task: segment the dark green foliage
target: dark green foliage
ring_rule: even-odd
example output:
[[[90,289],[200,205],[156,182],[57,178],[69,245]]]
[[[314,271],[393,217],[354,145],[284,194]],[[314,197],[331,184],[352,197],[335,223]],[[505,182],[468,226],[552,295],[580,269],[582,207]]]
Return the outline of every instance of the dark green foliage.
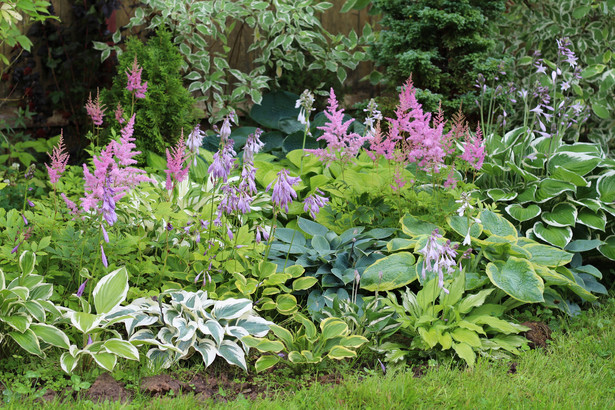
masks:
[[[134,136],[138,150],[144,152],[149,150],[161,154],[165,154],[165,149],[178,140],[183,129],[186,136],[191,131],[196,118],[193,106],[195,101],[184,87],[180,73],[182,62],[182,58],[171,40],[171,34],[163,29],[156,31],[156,36],[149,39],[146,44],[135,38],[131,38],[127,41],[126,50],[120,57],[112,88],[101,94],[106,107],[109,120],[117,124],[112,113],[119,102],[129,118],[133,104],[133,93],[126,90],[127,80],[126,72],[131,70],[135,56],[142,70],[142,82],[147,81],[148,85],[145,99],[134,99],[134,111],[136,115]]]
[[[473,110],[475,106],[474,82],[478,74],[482,73],[488,77],[497,73],[502,57],[494,53],[495,43],[491,34],[495,20],[504,10],[505,0],[419,0],[415,1],[397,0],[375,0],[373,5],[383,13],[381,24],[384,28],[371,50],[372,56],[378,65],[385,67],[385,77],[388,84],[402,84],[411,74],[415,86],[420,89],[417,95],[428,111],[436,111],[441,99],[445,111],[455,112],[461,103],[465,109]]]

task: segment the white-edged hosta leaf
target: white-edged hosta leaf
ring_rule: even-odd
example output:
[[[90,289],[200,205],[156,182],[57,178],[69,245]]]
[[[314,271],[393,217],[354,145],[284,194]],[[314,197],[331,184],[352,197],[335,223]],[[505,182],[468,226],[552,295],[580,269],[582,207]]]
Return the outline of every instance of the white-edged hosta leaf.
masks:
[[[257,316],[251,316],[244,319],[240,319],[236,321],[235,325],[243,328],[251,335],[258,337],[263,337],[269,332],[270,326],[273,323]]]
[[[531,202],[535,202],[536,198],[536,193],[538,188],[537,185],[529,185],[525,190],[520,193],[515,202],[522,205]]]
[[[578,215],[578,222],[590,228],[599,230],[604,231],[606,226],[606,216],[603,211],[593,212],[587,209],[582,209]]]
[[[604,240],[604,244],[601,245],[598,249],[601,254],[607,258],[611,260],[615,260],[615,235],[610,235]]]
[[[202,357],[206,367],[210,366],[213,362],[217,355],[218,351],[216,345],[213,341],[206,339],[202,339],[198,341],[193,345],[194,348]]]
[[[596,212],[604,207],[599,200],[593,198],[589,198],[575,199],[573,195],[567,193],[567,200],[572,203],[580,207],[584,207]]]
[[[585,187],[589,184],[587,180],[582,176],[561,166],[556,166],[550,176],[555,179],[571,182],[578,187]]]
[[[58,347],[65,349],[70,349],[70,342],[68,338],[64,332],[54,326],[46,324],[40,323],[35,323],[30,325],[30,329],[34,332],[37,337],[46,343]]]
[[[148,351],[146,355],[152,364],[153,368],[166,369],[172,366],[175,361],[176,353],[172,351],[168,350],[164,350],[157,348],[153,348]]]
[[[104,342],[103,346],[108,352],[127,359],[132,360],[139,360],[139,353],[137,349],[134,345],[127,341],[120,339],[113,338],[108,340]]]
[[[570,226],[574,227],[578,213],[577,208],[573,205],[566,202],[562,202],[554,206],[550,212],[542,212],[541,218],[545,223],[551,226],[561,227]]]
[[[219,320],[223,319],[227,320],[234,319],[238,318],[247,313],[251,311],[252,307],[252,301],[248,299],[238,299],[231,298],[221,301],[216,301],[212,310],[212,315]]]
[[[73,326],[83,333],[88,333],[99,325],[102,319],[102,315],[96,315],[88,313],[82,312],[76,312],[68,312],[67,314],[70,319]]]
[[[218,355],[224,358],[229,364],[236,365],[247,371],[247,367],[245,359],[245,353],[243,349],[233,341],[223,340],[218,349]]]
[[[522,205],[516,203],[509,205],[505,208],[506,211],[511,217],[520,222],[524,222],[535,218],[540,215],[541,211],[540,207],[535,204],[531,204],[524,208]]]
[[[41,351],[38,339],[35,333],[31,329],[27,329],[23,332],[17,332],[15,331],[9,332],[9,335],[18,345],[29,353],[42,357],[43,355],[42,351]]]
[[[597,156],[580,152],[558,152],[550,157],[548,164],[548,170],[550,174],[554,172],[556,166],[560,166],[581,176],[585,176],[595,168],[603,160]]]
[[[566,192],[570,191],[576,193],[576,186],[570,182],[558,180],[550,178],[544,178],[540,183],[538,188],[536,192],[536,202],[541,203],[545,202],[554,198]]]
[[[224,335],[224,329],[217,321],[213,320],[209,320],[202,324],[199,323],[199,330],[206,335],[211,335],[215,341],[218,346],[220,345],[223,339]]]
[[[44,323],[46,322],[46,315],[45,310],[38,301],[30,300],[23,303],[23,306],[31,316],[39,322]]]
[[[69,352],[64,352],[61,356],[60,360],[60,364],[63,371],[68,374],[72,374],[73,370],[74,370],[78,363],[78,357],[76,357],[72,356]]]
[[[571,227],[562,227],[546,226],[541,222],[536,222],[533,227],[533,231],[536,236],[540,239],[552,245],[560,248],[564,248],[571,240],[573,235]]]
[[[18,332],[22,333],[26,331],[29,327],[32,321],[31,317],[24,313],[19,313],[8,316],[0,316],[0,321],[1,321],[7,324]]]
[[[125,300],[129,288],[128,281],[128,274],[125,267],[122,267],[112,272],[100,279],[93,291],[94,305],[98,314],[108,313],[109,312]]]
[[[600,196],[600,200],[606,203],[611,203],[615,202],[615,170],[609,170],[601,175],[598,179],[597,184],[597,189]]]
[[[26,277],[32,274],[35,268],[36,262],[36,255],[33,251],[26,250],[20,255],[19,260],[19,264],[21,272],[23,277]]]
[[[518,194],[515,192],[506,191],[502,189],[498,188],[493,188],[486,191],[487,195],[495,202],[501,201],[506,202],[510,201],[516,198]]]

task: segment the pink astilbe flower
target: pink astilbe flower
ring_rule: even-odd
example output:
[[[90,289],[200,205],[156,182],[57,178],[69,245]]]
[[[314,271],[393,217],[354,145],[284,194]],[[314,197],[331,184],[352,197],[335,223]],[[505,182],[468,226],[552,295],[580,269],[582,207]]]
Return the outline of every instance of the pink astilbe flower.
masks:
[[[327,147],[323,149],[304,150],[315,155],[328,166],[333,162],[339,161],[343,164],[346,164],[356,157],[360,149],[369,137],[360,135],[356,133],[348,133],[348,129],[354,119],[344,122],[344,109],[338,109],[338,103],[333,89],[330,89],[329,107],[324,113],[329,121],[323,126],[317,128],[325,132],[317,140],[323,140],[327,143]]]
[[[477,128],[476,134],[473,136],[468,133],[466,135],[466,141],[464,147],[464,151],[461,158],[469,163],[475,170],[480,170],[483,164],[485,155],[485,148],[483,144],[482,137],[482,132],[479,124]]]
[[[293,186],[299,184],[302,178],[298,177],[290,177],[288,170],[284,169],[277,173],[277,178],[267,186],[266,191],[269,191],[273,184],[272,198],[272,202],[280,208],[288,212],[288,206],[297,196],[297,194],[293,188]]]
[[[164,171],[167,175],[166,184],[166,190],[172,190],[175,185],[175,182],[179,183],[184,180],[188,172],[190,164],[188,163],[183,169],[182,166],[186,159],[186,152],[183,133],[183,131],[177,145],[172,149],[170,154],[168,149],[166,150],[167,164],[167,170]]]
[[[134,97],[144,99],[147,89],[147,82],[141,84],[141,79],[142,69],[138,66],[136,55],[130,72],[125,72],[128,78],[126,90],[131,91],[135,91]]]
[[[78,215],[79,214],[79,210],[76,204],[68,198],[65,194],[66,193],[61,193],[60,195],[64,201],[66,205],[69,210],[70,214],[74,215]]]
[[[323,196],[323,192],[317,188],[314,193],[308,196],[304,200],[304,211],[309,212],[312,218],[315,219],[321,208],[325,206],[329,201],[329,199]]]
[[[92,102],[91,92],[85,106],[86,110],[88,114],[92,119],[93,123],[97,126],[102,126],[103,122],[104,113],[106,109],[101,103],[99,93],[99,89],[97,89],[97,95],[96,99]]]
[[[62,174],[65,170],[69,158],[69,154],[65,152],[66,147],[63,142],[63,134],[62,132],[58,144],[52,149],[52,154],[48,154],[51,159],[51,167],[46,164],[51,184],[56,184],[59,180]]]
[[[123,118],[124,113],[123,109],[120,104],[119,101],[115,111],[115,116],[116,122],[117,120],[119,124],[123,124],[125,121],[124,116]]]
[[[101,151],[100,155],[93,158],[94,170],[93,174],[84,163],[85,195],[81,200],[82,209],[86,212],[93,211],[102,212],[102,203],[105,199],[105,186],[112,191],[112,198],[115,204],[125,195],[127,191],[143,182],[153,182],[143,170],[128,166],[137,163],[133,158],[141,152],[133,151],[134,146],[132,136],[135,116],[133,115],[121,132],[120,142],[113,140]]]

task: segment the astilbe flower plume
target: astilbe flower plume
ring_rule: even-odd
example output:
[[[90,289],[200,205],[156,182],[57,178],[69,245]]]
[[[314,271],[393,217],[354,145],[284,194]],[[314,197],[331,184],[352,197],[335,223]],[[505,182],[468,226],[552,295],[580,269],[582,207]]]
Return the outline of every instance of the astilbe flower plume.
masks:
[[[482,138],[482,132],[479,125],[476,132],[474,136],[470,135],[470,133],[466,133],[466,140],[464,146],[464,151],[460,158],[469,163],[474,169],[479,170],[481,169],[484,161],[485,155],[485,149]]]
[[[127,191],[143,182],[153,182],[143,170],[129,166],[138,162],[133,158],[141,152],[132,150],[136,147],[132,138],[135,116],[133,115],[121,132],[121,137],[119,141],[112,140],[99,154],[93,158],[94,172],[92,173],[85,164],[83,165],[85,182],[84,186],[85,195],[81,200],[81,206],[85,212],[93,211],[102,212],[102,204],[105,200],[106,190],[112,189],[111,199],[116,203],[125,195]],[[108,198],[106,207],[110,204]]]
[[[145,94],[147,90],[147,82],[141,84],[142,68],[139,67],[136,56],[135,56],[132,67],[130,72],[126,72],[127,78],[128,76],[126,89],[129,91],[135,91],[134,96],[141,99],[145,98]]]
[[[99,90],[97,88],[97,95],[95,100],[93,102],[91,92],[87,101],[85,107],[88,114],[92,119],[93,123],[97,126],[102,126],[103,122],[104,113],[106,109],[101,103],[99,94]]]
[[[189,169],[189,162],[183,169],[182,167],[186,159],[186,153],[183,132],[183,130],[181,136],[177,144],[170,153],[168,149],[166,150],[167,164],[167,170],[164,171],[167,175],[166,184],[166,190],[172,190],[176,182],[179,183],[185,179]]]
[[[293,199],[297,198],[297,194],[293,188],[293,186],[299,184],[302,178],[298,177],[291,177],[288,170],[283,169],[278,172],[276,179],[267,186],[266,191],[269,191],[273,184],[272,198],[272,202],[280,208],[288,212],[289,206]]]
[[[335,161],[339,161],[343,164],[346,164],[356,157],[360,149],[369,137],[360,135],[356,133],[348,133],[348,128],[355,119],[350,119],[344,122],[344,109],[338,109],[339,105],[333,89],[331,88],[328,108],[324,113],[328,120],[324,126],[317,128],[325,132],[317,140],[324,140],[327,144],[327,148],[304,150],[315,155],[328,166]]]
[[[66,148],[63,141],[63,134],[62,132],[58,144],[52,149],[52,154],[48,154],[51,159],[51,167],[46,164],[51,184],[56,184],[65,170],[69,158],[69,154],[65,152]]]

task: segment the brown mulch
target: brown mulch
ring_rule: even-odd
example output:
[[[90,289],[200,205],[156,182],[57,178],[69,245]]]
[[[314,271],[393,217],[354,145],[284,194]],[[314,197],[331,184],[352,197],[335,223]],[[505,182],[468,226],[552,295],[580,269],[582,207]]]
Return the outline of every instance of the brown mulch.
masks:
[[[542,322],[534,322],[529,321],[521,323],[522,327],[523,326],[529,327],[531,329],[523,334],[529,341],[529,347],[533,349],[540,347],[543,348],[547,348],[547,340],[552,340],[551,334],[551,330],[548,325]]]

